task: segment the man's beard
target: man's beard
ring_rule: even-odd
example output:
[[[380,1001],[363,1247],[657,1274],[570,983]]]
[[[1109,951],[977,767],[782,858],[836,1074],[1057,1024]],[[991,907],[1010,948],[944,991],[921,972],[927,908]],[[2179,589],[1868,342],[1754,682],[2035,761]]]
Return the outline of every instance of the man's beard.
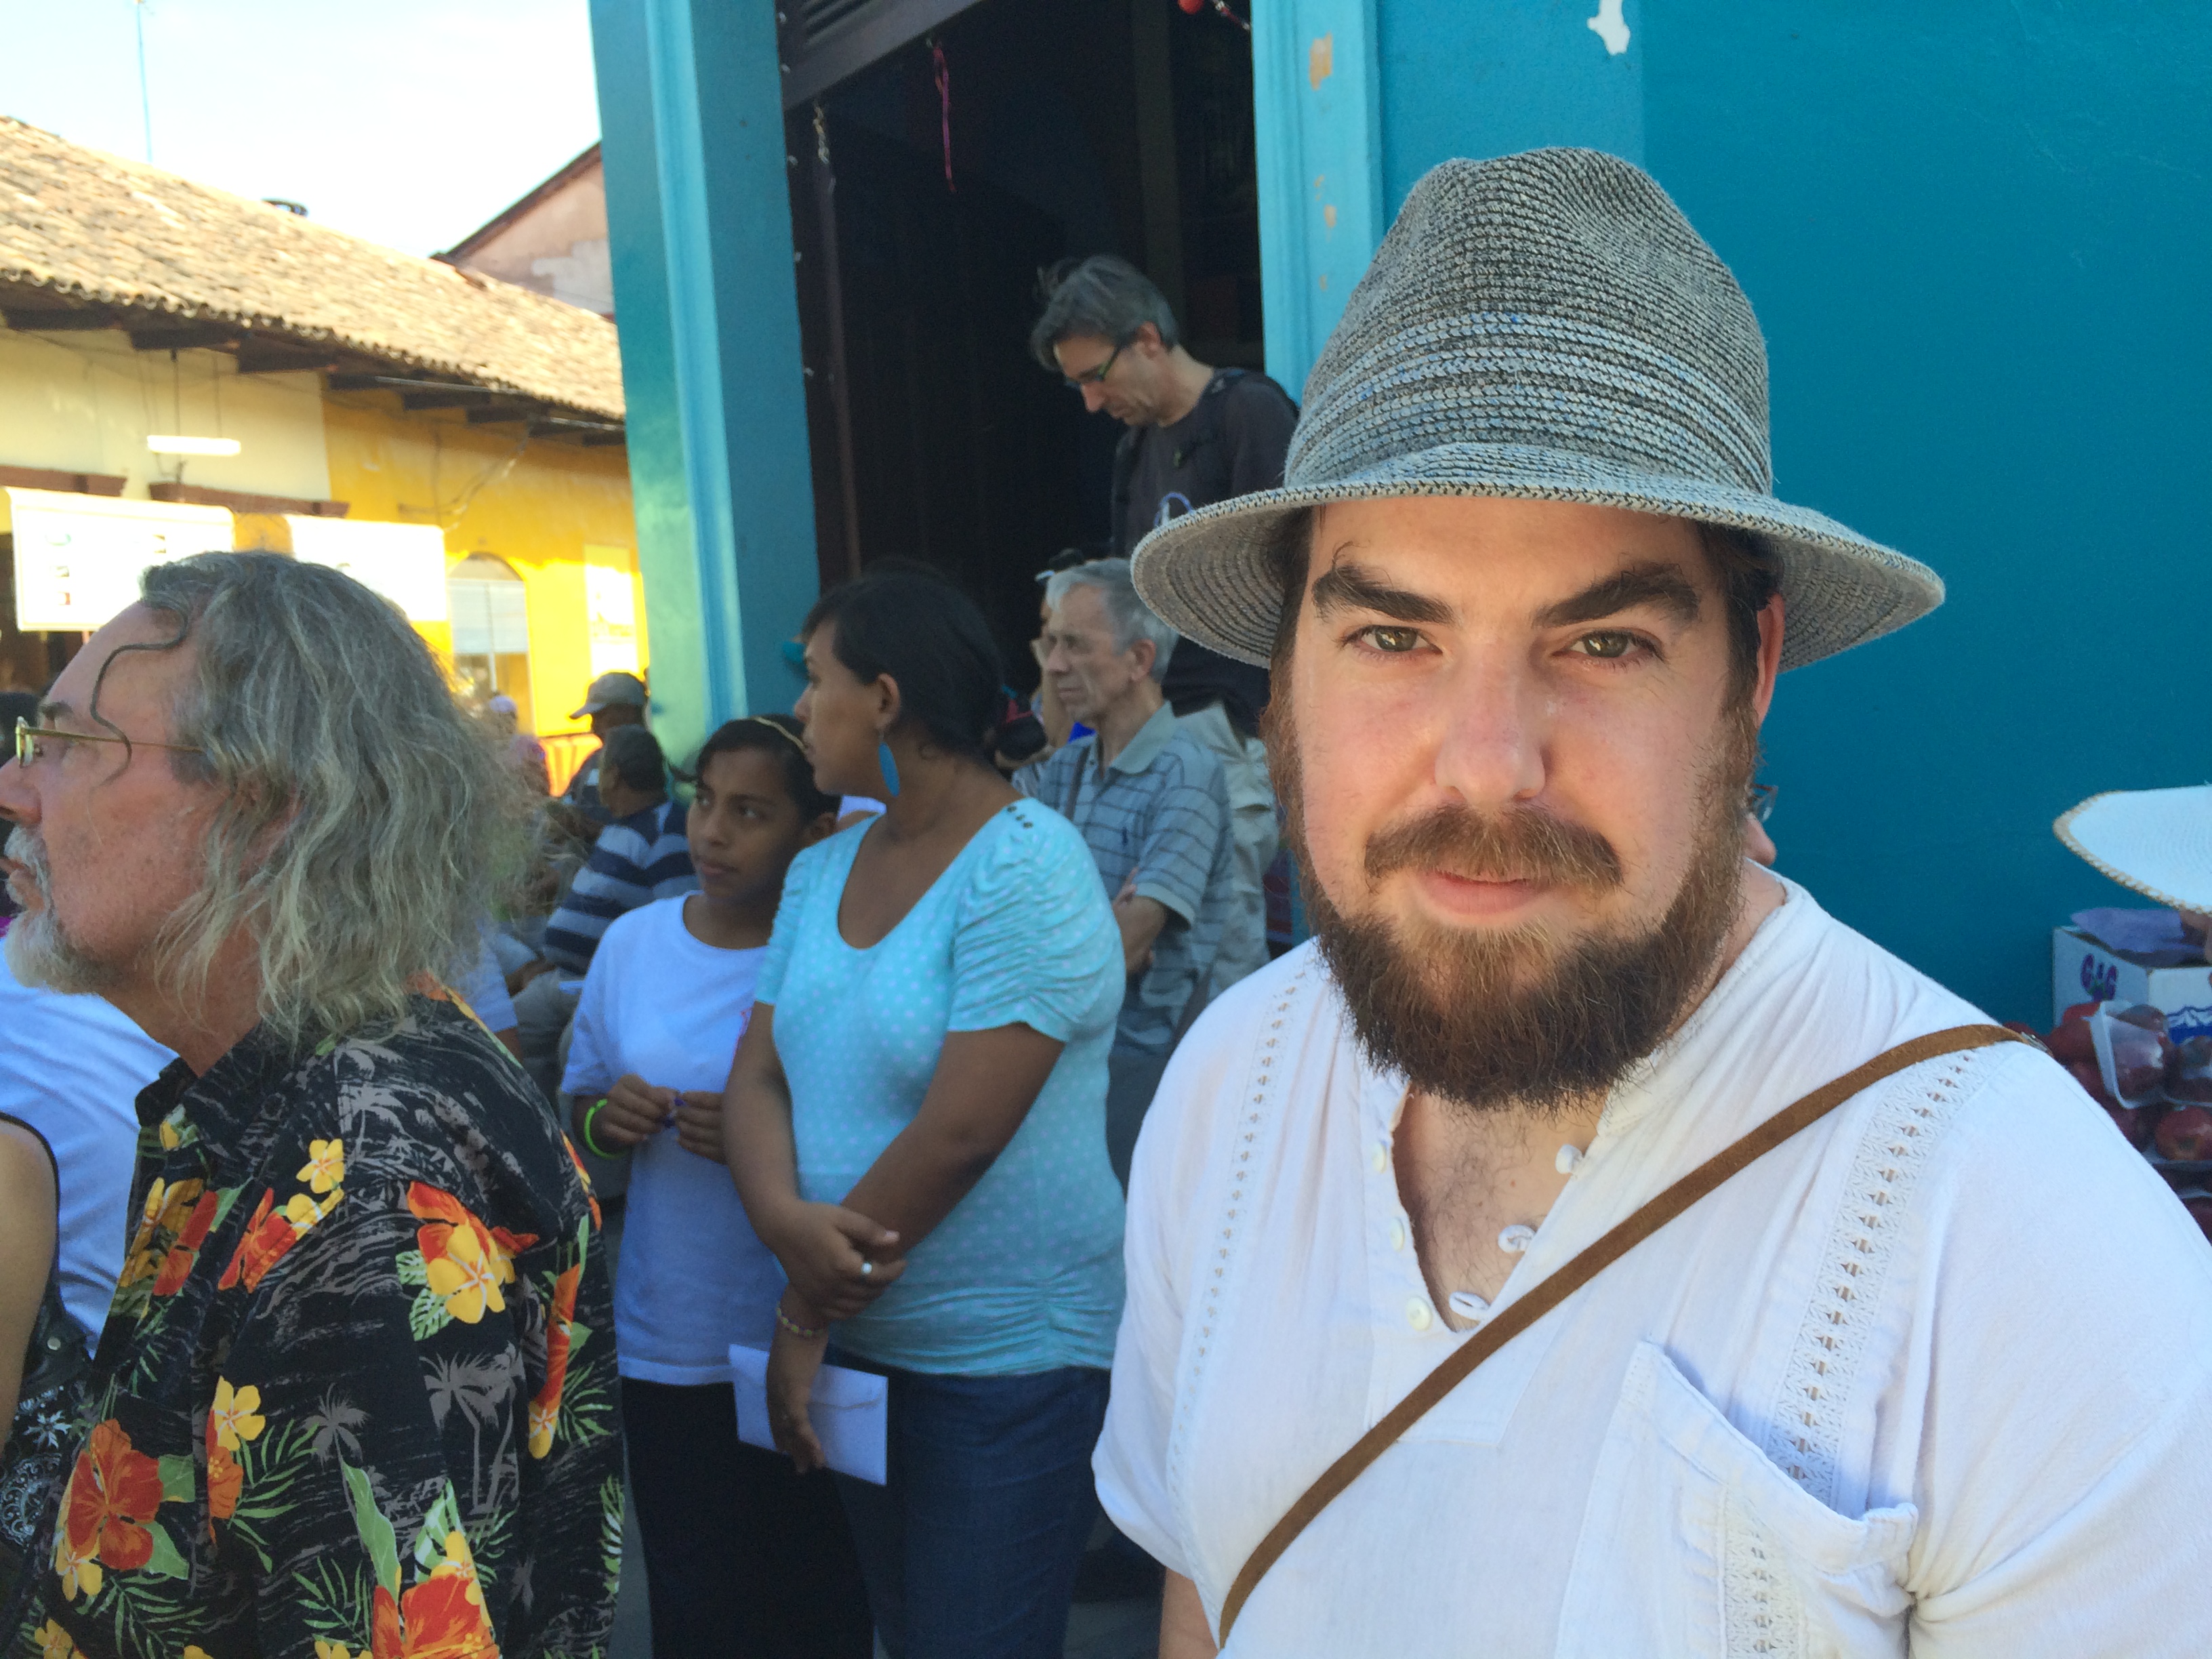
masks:
[[[1511,1106],[1552,1111],[1609,1089],[1662,1042],[1706,987],[1741,905],[1744,799],[1757,760],[1757,729],[1747,708],[1732,710],[1699,787],[1704,808],[1689,868],[1663,917],[1645,932],[1596,931],[1565,942],[1541,924],[1499,932],[1424,924],[1407,933],[1382,917],[1345,915],[1316,878],[1304,830],[1301,762],[1286,696],[1279,696],[1267,712],[1268,748],[1314,933],[1351,1012],[1358,1042],[1374,1064],[1401,1072],[1413,1088],[1477,1110]],[[1366,847],[1364,878],[1371,890],[1393,871],[1438,869],[1462,878],[1529,880],[1601,893],[1622,884],[1620,859],[1601,834],[1529,807],[1491,817],[1461,806],[1377,832]]]
[[[21,866],[38,892],[38,906],[18,915],[7,928],[3,948],[9,966],[18,983],[68,994],[99,993],[109,988],[117,977],[111,968],[89,957],[66,935],[54,911],[49,864],[41,837],[19,826],[8,835],[4,855]]]

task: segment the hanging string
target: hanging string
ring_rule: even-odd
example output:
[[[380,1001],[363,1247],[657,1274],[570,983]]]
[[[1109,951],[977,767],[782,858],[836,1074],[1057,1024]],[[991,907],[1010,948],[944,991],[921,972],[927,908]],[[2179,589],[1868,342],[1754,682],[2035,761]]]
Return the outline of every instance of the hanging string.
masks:
[[[933,80],[940,101],[940,125],[945,179],[949,193],[957,191],[953,177],[951,128],[951,104],[949,65],[941,45],[933,34],[928,42],[932,59]]]

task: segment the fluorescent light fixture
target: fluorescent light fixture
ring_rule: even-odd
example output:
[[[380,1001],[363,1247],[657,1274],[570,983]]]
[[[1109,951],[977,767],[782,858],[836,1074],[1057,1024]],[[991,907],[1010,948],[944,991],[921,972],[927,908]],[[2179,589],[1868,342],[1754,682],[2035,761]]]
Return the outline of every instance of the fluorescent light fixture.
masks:
[[[147,437],[147,448],[155,453],[197,456],[235,457],[240,453],[241,446],[238,440],[167,434],[155,434]]]

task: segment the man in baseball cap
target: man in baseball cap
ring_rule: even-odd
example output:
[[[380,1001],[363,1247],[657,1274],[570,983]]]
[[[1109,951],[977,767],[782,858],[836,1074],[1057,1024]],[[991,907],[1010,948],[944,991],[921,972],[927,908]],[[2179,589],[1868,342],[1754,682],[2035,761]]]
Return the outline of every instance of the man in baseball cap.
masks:
[[[1736,280],[1651,178],[1612,155],[1557,149],[1439,167],[1416,185],[1309,380],[1282,488],[1192,513],[1148,536],[1133,561],[1139,592],[1179,632],[1273,672],[1268,746],[1317,938],[1214,1003],[1178,1049],[1136,1149],[1127,1235],[1127,1302],[1097,1474],[1108,1514],[1168,1567],[1162,1656],[1257,1655],[2144,1655],[2212,1651],[2212,1589],[2192,1547],[2212,1497],[2212,1256],[2187,1215],[2055,1062],[1821,911],[1812,894],[1745,859],[1744,803],[1778,674],[1896,629],[1942,602],[1927,568],[1772,493],[1764,343]]]
[[[571,719],[589,719],[592,733],[604,742],[609,732],[626,726],[645,726],[648,698],[646,686],[637,676],[619,670],[598,676],[590,684],[584,704],[572,711]],[[581,765],[565,792],[562,799],[599,823],[611,821],[598,793],[599,770],[602,750],[595,750]]]

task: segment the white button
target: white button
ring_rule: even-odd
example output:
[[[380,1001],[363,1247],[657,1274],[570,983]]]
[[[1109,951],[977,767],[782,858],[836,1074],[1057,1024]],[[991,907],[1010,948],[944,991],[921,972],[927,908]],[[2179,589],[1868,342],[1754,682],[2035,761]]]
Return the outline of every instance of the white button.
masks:
[[[1431,1310],[1426,1302],[1419,1297],[1408,1298],[1407,1305],[1407,1316],[1409,1323],[1415,1331],[1426,1331],[1432,1322]]]
[[[1571,1176],[1577,1173],[1585,1156],[1581,1149],[1570,1144],[1560,1146],[1555,1158],[1555,1168],[1560,1174]]]
[[[1370,1148],[1370,1159],[1371,1169],[1378,1175],[1385,1171],[1389,1164],[1389,1154],[1387,1147],[1382,1142],[1376,1142]]]
[[[1536,1236],[1534,1228],[1517,1224],[1504,1228],[1498,1237],[1498,1245],[1500,1250],[1510,1254],[1522,1254],[1528,1249]]]
[[[1394,1218],[1391,1224],[1389,1235],[1391,1249],[1395,1251],[1403,1249],[1406,1238],[1405,1228],[1402,1221]]]
[[[1480,1323],[1489,1316],[1491,1310],[1490,1304],[1483,1298],[1470,1292],[1452,1292],[1448,1300],[1449,1310],[1455,1316],[1472,1323]]]

